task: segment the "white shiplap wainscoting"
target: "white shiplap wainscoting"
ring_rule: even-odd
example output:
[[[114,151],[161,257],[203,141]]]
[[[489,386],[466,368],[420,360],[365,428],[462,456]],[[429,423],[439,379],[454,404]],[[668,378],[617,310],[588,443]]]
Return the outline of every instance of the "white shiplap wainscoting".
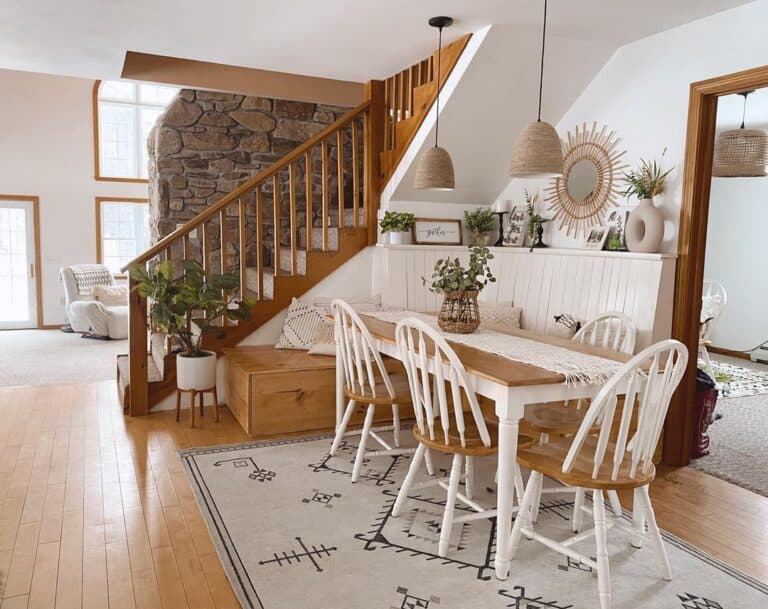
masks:
[[[498,281],[481,292],[480,300],[510,303],[523,308],[522,323],[524,329],[544,334],[553,332],[555,314],[569,313],[583,322],[607,311],[620,311],[631,317],[638,329],[637,349],[670,336],[674,294],[675,255],[546,248],[531,251],[527,248],[491,248],[495,258],[490,262]],[[430,292],[422,281],[422,276],[429,282],[435,263],[439,258],[458,257],[466,263],[469,251],[465,246],[378,245],[374,258],[374,292],[381,292],[383,305],[418,311],[438,311],[442,297]]]

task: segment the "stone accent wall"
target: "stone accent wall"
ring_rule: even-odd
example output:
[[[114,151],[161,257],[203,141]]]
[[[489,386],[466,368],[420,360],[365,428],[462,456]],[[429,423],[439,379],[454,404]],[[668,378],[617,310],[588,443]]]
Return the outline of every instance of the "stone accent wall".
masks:
[[[301,102],[206,91],[183,89],[158,120],[149,139],[149,159],[150,222],[153,241],[159,240],[255,175],[316,134],[343,115],[348,108]],[[317,202],[321,191],[319,156],[316,150],[313,166],[314,195]],[[265,200],[265,238],[271,235],[272,211],[270,199]],[[304,167],[300,165],[298,198],[304,211]],[[210,231],[212,257],[218,258],[218,231]],[[330,187],[332,208],[337,206],[336,177],[332,175]],[[249,205],[249,230],[255,227],[256,220]],[[287,193],[287,174],[281,177],[281,190]],[[335,144],[331,141],[330,154],[335,159]],[[271,193],[271,184],[264,186],[264,193]],[[280,203],[287,206],[287,196],[283,195]],[[237,220],[233,217],[231,229],[236,230]],[[236,216],[234,207],[226,214]],[[237,252],[230,247],[229,255]],[[199,249],[199,242],[192,246]]]

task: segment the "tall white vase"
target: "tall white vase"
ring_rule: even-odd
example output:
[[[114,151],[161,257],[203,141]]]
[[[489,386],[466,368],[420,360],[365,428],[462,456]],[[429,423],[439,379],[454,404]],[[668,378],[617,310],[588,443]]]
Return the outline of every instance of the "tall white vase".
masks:
[[[664,220],[661,212],[654,204],[652,199],[645,198],[640,200],[636,208],[630,212],[625,229],[625,238],[627,247],[631,252],[644,253],[657,253],[660,249],[664,234]]]

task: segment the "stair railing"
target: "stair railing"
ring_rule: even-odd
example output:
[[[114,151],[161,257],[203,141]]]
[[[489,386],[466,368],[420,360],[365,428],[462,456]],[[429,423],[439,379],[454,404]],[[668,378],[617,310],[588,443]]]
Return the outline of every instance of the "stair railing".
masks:
[[[299,254],[301,249],[306,250],[305,265],[309,260],[309,251],[330,251],[329,230],[334,224],[341,240],[341,228],[366,229],[368,244],[375,243],[378,203],[378,164],[384,136],[383,110],[384,82],[371,80],[365,87],[366,101],[355,108],[158,242],[124,267],[122,272],[135,265],[148,265],[161,260],[197,259],[206,270],[222,272],[237,271],[240,276],[240,297],[263,301],[271,296],[265,286],[265,270],[271,265],[271,277],[296,275],[299,271]],[[133,288],[135,283],[129,278],[130,295],[129,300],[129,415],[139,415],[148,413],[148,303]],[[334,217],[332,205],[336,201]]]

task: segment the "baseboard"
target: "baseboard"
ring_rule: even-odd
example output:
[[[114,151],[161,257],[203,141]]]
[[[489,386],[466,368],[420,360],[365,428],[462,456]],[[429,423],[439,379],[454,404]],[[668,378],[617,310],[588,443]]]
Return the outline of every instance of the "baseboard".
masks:
[[[709,345],[707,346],[707,350],[713,353],[732,357],[747,360],[751,359],[748,353]]]
[[[43,324],[38,326],[38,329],[46,330],[61,329],[62,325],[63,324]]]

